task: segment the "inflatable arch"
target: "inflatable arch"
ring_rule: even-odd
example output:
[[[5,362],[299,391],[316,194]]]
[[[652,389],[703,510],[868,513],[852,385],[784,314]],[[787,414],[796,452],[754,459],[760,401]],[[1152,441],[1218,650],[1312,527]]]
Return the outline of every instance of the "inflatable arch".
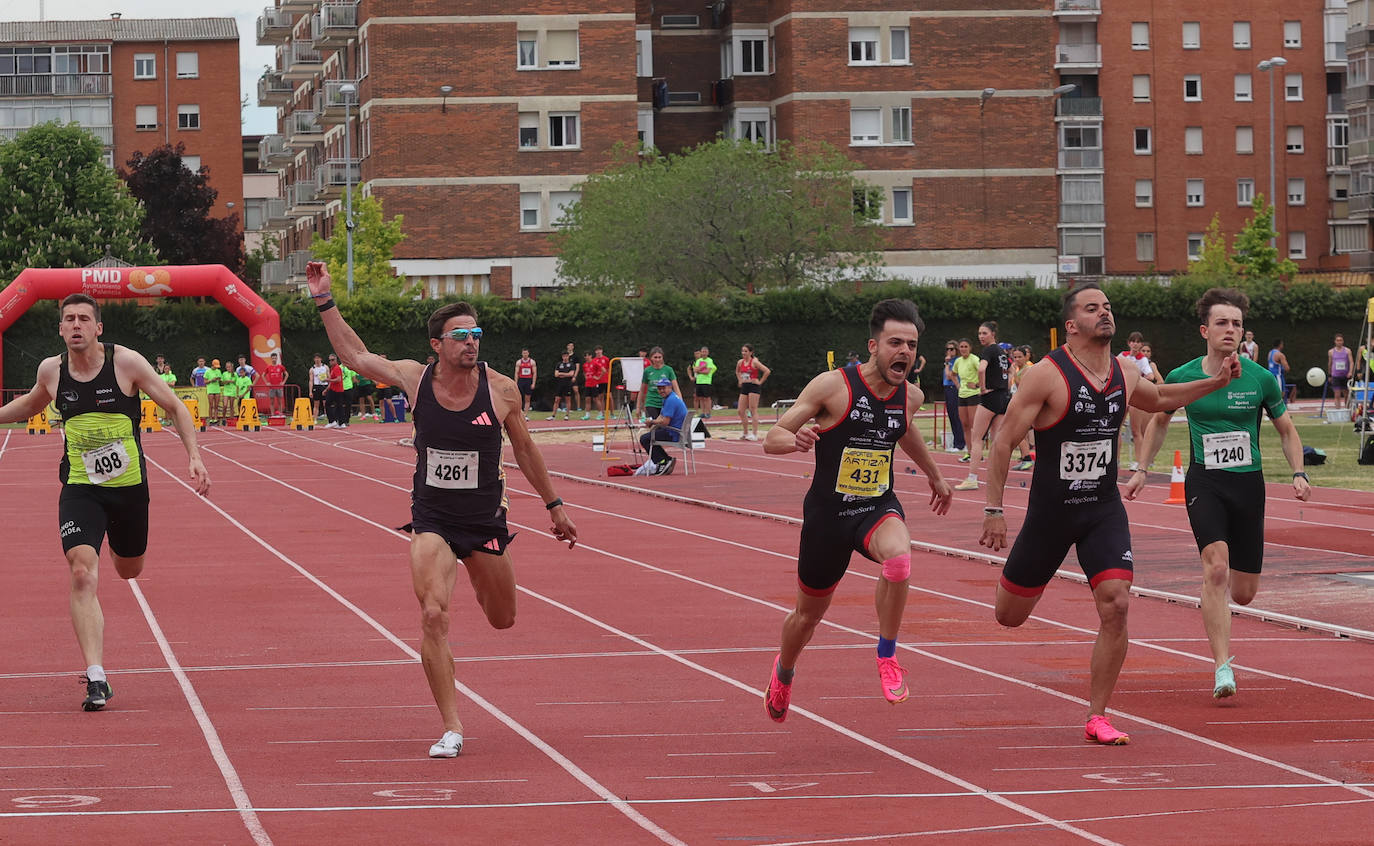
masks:
[[[25,269],[0,294],[0,336],[39,299],[62,299],[73,293],[85,293],[99,300],[131,298],[211,296],[248,327],[252,365],[260,372],[270,363],[270,354],[281,351],[279,314],[224,265],[193,265],[152,267],[94,267],[74,269]],[[3,382],[3,347],[0,343],[0,386]]]

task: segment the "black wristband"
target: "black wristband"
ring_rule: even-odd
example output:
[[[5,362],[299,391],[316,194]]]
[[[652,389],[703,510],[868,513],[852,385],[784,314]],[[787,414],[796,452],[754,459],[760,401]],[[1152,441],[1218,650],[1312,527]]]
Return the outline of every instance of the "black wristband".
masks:
[[[1308,474],[1304,471],[1300,471],[1293,473],[1293,478],[1302,478],[1306,480],[1310,481]]]
[[[563,500],[560,498],[555,498],[554,500],[546,504],[546,509],[551,511],[551,510],[564,504]]]
[[[993,507],[989,506],[984,508],[984,512],[986,516],[1003,516],[1003,508],[999,507]]]
[[[321,313],[336,307],[336,303],[332,298],[321,304],[317,305],[317,311]]]

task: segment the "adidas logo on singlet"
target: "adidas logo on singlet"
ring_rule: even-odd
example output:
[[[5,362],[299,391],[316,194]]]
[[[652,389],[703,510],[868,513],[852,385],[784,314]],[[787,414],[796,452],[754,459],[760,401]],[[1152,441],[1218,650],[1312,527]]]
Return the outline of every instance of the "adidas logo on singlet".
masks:
[[[472,420],[472,425],[487,426],[493,425],[493,421],[485,411]]]

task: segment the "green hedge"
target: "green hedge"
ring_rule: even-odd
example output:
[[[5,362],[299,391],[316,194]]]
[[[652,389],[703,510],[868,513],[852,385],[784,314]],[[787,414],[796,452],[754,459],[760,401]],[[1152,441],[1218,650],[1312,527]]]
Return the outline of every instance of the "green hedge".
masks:
[[[609,355],[633,355],[640,346],[663,346],[668,361],[684,375],[692,351],[705,343],[723,372],[716,379],[733,400],[733,368],[741,343],[752,343],[773,374],[763,393],[765,402],[795,394],[825,366],[825,351],[834,351],[839,362],[850,349],[866,356],[867,319],[874,301],[895,295],[915,300],[927,324],[920,350],[931,360],[922,378],[928,393],[939,393],[939,364],[945,339],[966,337],[975,341],[979,321],[997,319],[1003,340],[1031,344],[1037,357],[1048,350],[1050,328],[1059,326],[1061,290],[1006,288],[983,291],[891,284],[860,290],[818,289],[767,292],[763,294],[689,295],[673,289],[652,289],[636,299],[576,290],[531,301],[471,297],[484,330],[483,357],[508,375],[521,347],[527,345],[540,365],[540,391],[547,398],[558,353],[569,340],[582,352],[602,343]],[[1247,322],[1265,352],[1276,337],[1283,337],[1297,380],[1311,365],[1323,366],[1333,332],[1344,332],[1351,347],[1364,329],[1365,304],[1374,288],[1336,290],[1317,283],[1288,286],[1260,285],[1251,290],[1253,306]],[[246,329],[219,305],[171,300],[151,307],[120,303],[104,306],[105,339],[135,348],[149,356],[166,354],[183,381],[199,355],[221,359],[247,352]],[[1167,287],[1149,280],[1107,284],[1118,324],[1116,348],[1123,348],[1125,336],[1138,328],[1154,343],[1156,360],[1167,370],[1202,352],[1193,306],[1203,287],[1182,279]],[[429,353],[424,321],[439,302],[356,298],[340,308],[370,348],[394,358],[422,358]],[[5,388],[29,387],[39,359],[60,352],[55,302],[36,305],[4,335]],[[328,353],[327,339],[313,307],[301,298],[268,297],[281,314],[286,364],[294,382],[303,383],[313,352]]]

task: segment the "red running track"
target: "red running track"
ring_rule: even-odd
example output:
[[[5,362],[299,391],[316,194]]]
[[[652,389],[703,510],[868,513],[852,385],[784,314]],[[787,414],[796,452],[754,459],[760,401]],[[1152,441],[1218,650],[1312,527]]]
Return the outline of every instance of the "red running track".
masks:
[[[0,446],[0,514],[10,529],[0,591],[4,598],[0,779],[0,843],[315,843],[346,835],[352,843],[635,843],[1196,843],[1366,843],[1374,789],[1374,644],[1237,619],[1234,634],[1241,694],[1219,706],[1209,698],[1210,670],[1195,608],[1139,599],[1132,613],[1133,644],[1113,706],[1133,745],[1109,749],[1081,742],[1087,662],[1096,616],[1083,586],[1056,580],[1032,621],[1016,631],[996,627],[988,606],[998,569],[978,561],[918,552],[900,656],[912,679],[912,699],[894,708],[880,698],[872,660],[876,566],[857,558],[799,670],[791,716],[781,726],[766,719],[759,696],[794,587],[795,526],[645,494],[654,493],[785,513],[797,510],[805,468],[739,444],[712,443],[697,473],[606,485],[599,457],[576,445],[545,450],[560,483],[584,539],[571,553],[546,535],[546,516],[517,471],[511,479],[521,610],[515,629],[489,630],[463,584],[455,593],[453,638],[468,745],[456,761],[423,757],[441,728],[416,658],[418,622],[402,537],[389,528],[405,521],[412,452],[393,443],[403,428],[375,425],[338,432],[207,432],[202,445],[215,487],[204,502],[179,483],[185,459],[173,434],[148,436],[155,516],[146,575],[123,584],[105,567],[106,658],[116,695],[103,713],[80,712],[79,658],[66,614],[66,576],[55,535],[57,438],[6,435]],[[963,545],[979,511],[962,498],[948,519],[926,516],[915,478],[902,478],[910,524],[919,542]],[[1176,537],[1163,517],[1136,544],[1178,556]]]

